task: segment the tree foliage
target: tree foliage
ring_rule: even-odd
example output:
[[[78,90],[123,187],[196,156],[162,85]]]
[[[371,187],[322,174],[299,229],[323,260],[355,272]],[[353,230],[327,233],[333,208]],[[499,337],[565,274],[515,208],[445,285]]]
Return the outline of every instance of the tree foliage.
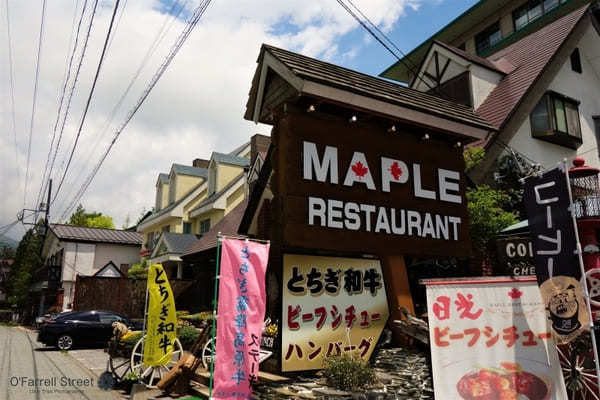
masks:
[[[104,215],[100,212],[87,212],[81,204],[79,204],[75,212],[70,216],[69,223],[70,225],[86,227],[90,227],[111,229],[115,228],[113,220],[109,215]]]
[[[133,279],[145,279],[147,278],[148,268],[148,264],[146,260],[145,260],[141,263],[132,265],[128,271],[128,278]]]
[[[519,208],[522,197],[522,191],[519,181],[519,173],[514,171],[515,165],[507,162],[505,158],[501,158],[498,173],[500,177],[507,178],[504,182],[500,180],[495,183],[496,188],[489,185],[479,185],[467,189],[466,194],[472,244],[474,251],[479,258],[488,258],[488,251],[490,243],[494,240],[498,233],[507,227],[518,222],[519,214]],[[485,151],[480,147],[471,147],[464,152],[465,166],[465,171],[469,172],[478,166],[485,157]]]
[[[503,229],[518,222],[515,212],[505,210],[510,206],[510,196],[500,190],[494,189],[487,185],[482,185],[467,190],[467,207],[469,216],[471,237],[474,250],[481,251],[487,248],[489,242]]]
[[[42,266],[41,253],[41,249],[43,245],[43,236],[36,233],[36,229],[32,228],[25,233],[18,246],[13,263],[9,272],[6,284],[6,289],[9,303],[19,309],[23,309],[27,303],[32,275],[35,270]]]

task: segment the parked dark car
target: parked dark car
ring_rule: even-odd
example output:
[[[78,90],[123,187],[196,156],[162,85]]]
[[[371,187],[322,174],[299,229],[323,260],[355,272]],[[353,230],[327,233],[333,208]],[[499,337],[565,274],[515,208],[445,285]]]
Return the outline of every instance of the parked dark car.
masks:
[[[141,330],[142,326],[121,315],[110,311],[94,310],[88,311],[78,311],[61,314],[55,318],[51,319],[40,327],[37,341],[49,346],[55,346],[62,350],[68,350],[74,347],[106,345],[112,336],[113,329],[112,324],[117,321],[125,324],[132,330]]]

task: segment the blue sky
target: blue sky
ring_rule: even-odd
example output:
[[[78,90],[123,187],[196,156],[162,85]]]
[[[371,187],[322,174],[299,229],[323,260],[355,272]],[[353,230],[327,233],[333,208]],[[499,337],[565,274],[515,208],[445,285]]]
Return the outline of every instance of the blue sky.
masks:
[[[443,1],[425,1],[417,11],[408,8],[405,16],[400,18],[394,25],[392,31],[386,34],[403,52],[407,53],[469,8],[479,1],[475,0],[445,0]],[[335,60],[346,67],[376,76],[397,60],[380,44],[373,39],[369,44],[361,46],[356,57],[349,59]],[[365,35],[370,36],[363,27],[352,31],[343,37],[339,44],[340,52],[348,51],[355,45],[364,41]]]

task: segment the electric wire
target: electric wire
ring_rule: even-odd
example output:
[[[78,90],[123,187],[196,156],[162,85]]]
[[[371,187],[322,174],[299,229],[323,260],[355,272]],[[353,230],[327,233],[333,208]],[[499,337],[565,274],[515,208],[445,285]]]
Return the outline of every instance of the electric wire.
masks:
[[[109,128],[133,86],[148,63],[149,60],[155,52],[183,11],[189,0],[185,0],[177,10],[175,10],[180,0],[176,0],[173,4],[166,17],[160,29],[155,36],[144,57],[130,81],[127,87],[111,111],[100,130],[100,133],[96,134],[96,139],[93,145],[89,147],[89,150],[82,159],[85,163],[82,168],[78,168],[78,173],[73,182],[78,182],[88,168],[93,158],[93,154],[105,137],[109,130]],[[76,186],[72,184],[71,189],[64,198],[70,198]],[[114,34],[111,39],[114,38]]]
[[[97,82],[105,56],[108,43],[114,23],[120,0],[116,0],[110,22],[103,48],[95,75],[93,81],[80,122],[77,132],[74,144],[72,148],[64,171],[59,183],[56,193],[57,196],[63,184],[76,149],[89,108],[95,89]]]
[[[184,29],[181,33],[172,47],[169,53],[154,75],[147,87],[142,93],[137,102],[125,119],[116,131],[114,137],[102,156],[100,160],[89,175],[86,180],[70,203],[61,215],[60,220],[64,220],[66,217],[79,201],[85,193],[105,160],[115,144],[120,135],[147,98],[185,42],[203,15],[210,4],[212,0],[203,0],[195,10]]]
[[[60,147],[66,123],[68,119],[73,96],[78,80],[85,56],[97,8],[98,0],[95,0],[92,9],[86,33],[74,78],[69,89],[69,94],[65,110],[65,114],[62,120],[56,149],[55,150],[50,167],[50,176],[52,176],[52,172]],[[76,44],[73,50],[72,56],[74,56],[76,51],[79,34],[79,30],[85,13],[85,9],[87,4],[87,0],[85,0],[84,8],[82,9],[82,13],[76,37]],[[66,159],[66,154],[59,168],[61,172],[63,172]],[[51,200],[51,205],[56,198],[56,196]]]
[[[74,31],[77,12],[79,5],[79,0],[76,1],[73,15],[71,33],[65,63],[65,70],[63,74],[63,85],[59,99],[59,105],[55,122],[53,129],[51,141],[45,165],[39,192],[35,204],[40,204],[42,193],[45,193],[47,188],[51,172],[48,174],[48,169],[56,138],[57,128],[65,98],[66,89],[71,73],[74,52],[77,46],[77,42],[76,41],[70,59],[68,54],[73,42]],[[79,34],[79,29],[78,27],[77,34]],[[79,27],[80,27],[81,21],[80,19]],[[84,10],[86,4],[84,4]]]
[[[413,67],[407,64],[407,62],[392,50],[389,45],[384,42],[358,15],[350,9],[350,7],[341,0],[336,0],[336,2],[350,14],[367,32],[400,62],[406,66],[410,71],[430,89],[432,90],[434,89],[431,85],[418,75],[418,71],[414,71]],[[357,11],[373,26],[380,32],[379,28],[368,19],[352,2],[350,2]],[[403,54],[396,45],[392,43],[393,47],[399,50],[401,54]],[[384,34],[382,35],[390,42],[392,41]]]
[[[37,99],[39,76],[42,42],[43,42],[44,26],[46,10],[46,0],[43,0],[42,5],[42,14],[41,19],[37,53],[36,60],[36,69],[34,87],[31,118],[27,151],[27,158],[25,179],[23,201],[23,208],[25,208],[27,193],[27,189],[29,177],[29,172],[31,153],[31,146],[35,116]]]
[[[12,43],[10,27],[9,5],[8,0],[5,1],[6,9],[6,17],[7,35],[7,39],[9,71],[9,82],[11,106],[11,116],[12,128],[14,139],[15,161],[16,170],[17,174],[17,185],[20,185],[20,170],[18,152],[18,145],[16,127],[16,114],[15,110],[14,87],[13,58],[12,60]]]

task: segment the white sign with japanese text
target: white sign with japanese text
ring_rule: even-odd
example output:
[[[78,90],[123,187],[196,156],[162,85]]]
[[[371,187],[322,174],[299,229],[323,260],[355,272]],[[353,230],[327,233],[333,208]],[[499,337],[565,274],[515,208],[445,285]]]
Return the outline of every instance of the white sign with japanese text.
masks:
[[[282,371],[292,371],[322,369],[324,357],[345,353],[368,360],[372,353],[389,316],[387,300],[380,260],[284,254],[283,290],[282,365]]]
[[[446,399],[514,399],[545,400],[549,399],[566,400],[567,396],[556,348],[551,336],[551,328],[545,316],[545,307],[536,281],[500,280],[477,281],[429,282],[427,286],[427,294],[431,351],[435,398]]]

